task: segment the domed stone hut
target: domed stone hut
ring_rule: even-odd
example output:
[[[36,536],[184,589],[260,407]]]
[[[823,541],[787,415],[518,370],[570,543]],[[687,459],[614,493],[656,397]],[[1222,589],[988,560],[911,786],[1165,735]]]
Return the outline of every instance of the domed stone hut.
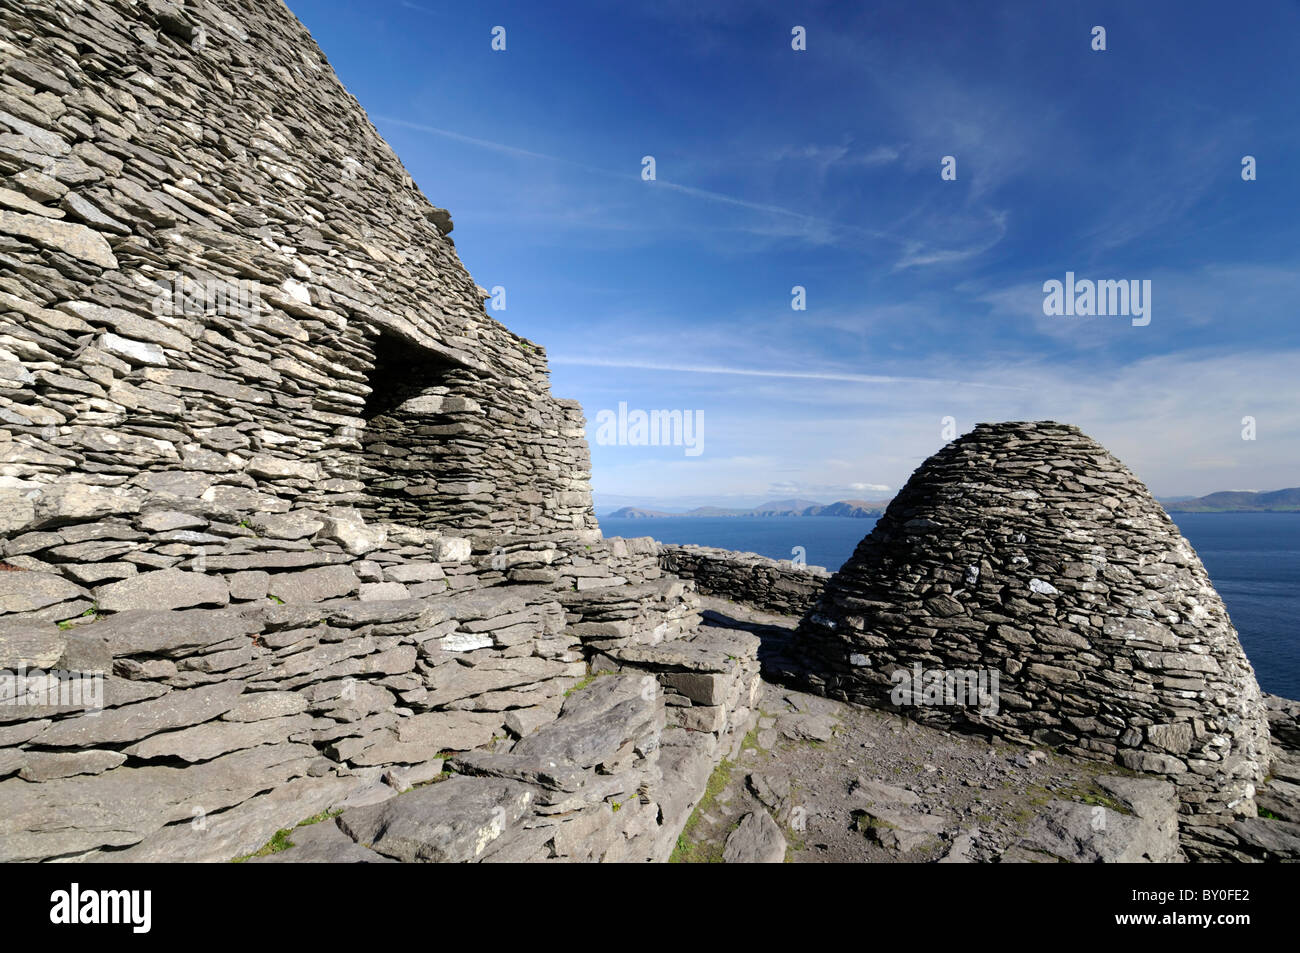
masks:
[[[1045,421],[984,424],[940,450],[917,470],[802,623],[798,639],[813,686],[831,697],[892,708],[924,722],[973,728],[1168,777],[1178,786],[1185,813],[1253,813],[1254,788],[1268,770],[1268,729],[1258,684],[1225,609],[1196,553],[1148,490],[1118,459],[1073,426]]]
[[[582,407],[552,395],[545,350],[499,323],[455,250],[450,213],[430,203],[289,9],[276,0],[80,0],[76,3],[0,3],[0,860],[224,861],[256,851],[276,832],[318,812],[345,812],[312,830],[329,860],[411,859],[354,812],[384,806],[383,830],[415,811],[424,830],[460,832],[421,855],[450,859],[666,860],[715,763],[746,735],[758,686],[757,637],[701,627],[694,586],[660,570],[654,540],[603,539],[593,509]],[[525,754],[564,774],[560,792],[531,784]],[[397,794],[452,772],[461,775],[412,799]]]

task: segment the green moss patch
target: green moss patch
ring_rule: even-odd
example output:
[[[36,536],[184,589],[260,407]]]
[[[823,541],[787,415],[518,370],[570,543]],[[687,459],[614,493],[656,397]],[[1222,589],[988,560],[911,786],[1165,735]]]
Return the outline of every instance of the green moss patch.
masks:
[[[323,811],[296,824],[292,829],[278,829],[268,842],[260,849],[252,853],[234,858],[232,863],[241,863],[253,858],[262,857],[281,852],[295,846],[290,839],[292,830],[298,828],[315,824],[340,815],[341,810],[334,811]]]

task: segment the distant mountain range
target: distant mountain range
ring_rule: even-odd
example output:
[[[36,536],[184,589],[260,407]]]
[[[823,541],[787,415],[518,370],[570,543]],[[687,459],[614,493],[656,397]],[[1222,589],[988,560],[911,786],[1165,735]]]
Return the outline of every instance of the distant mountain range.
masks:
[[[624,507],[610,513],[608,517],[638,519],[700,517],[811,517],[816,516],[862,518],[875,517],[882,514],[887,503],[856,500],[848,500],[827,504],[821,504],[811,501],[793,499],[766,503],[750,509],[737,509],[708,506],[699,507],[682,513],[673,513],[633,507]]]
[[[1164,502],[1164,508],[1169,512],[1275,512],[1300,511],[1300,487],[1264,492],[1238,491],[1220,491],[1202,497]]]
[[[629,506],[608,513],[607,517],[633,519],[717,517],[839,517],[862,518],[877,517],[883,513],[889,501],[842,500],[827,505],[806,500],[790,499],[765,503],[749,509],[703,506],[683,512],[669,512]],[[1264,492],[1242,491],[1221,491],[1200,497],[1162,498],[1161,502],[1167,512],[1300,512],[1300,487]]]

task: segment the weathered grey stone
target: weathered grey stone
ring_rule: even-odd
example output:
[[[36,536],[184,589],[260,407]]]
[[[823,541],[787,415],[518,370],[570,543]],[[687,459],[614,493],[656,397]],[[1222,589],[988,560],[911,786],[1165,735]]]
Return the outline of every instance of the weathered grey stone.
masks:
[[[545,707],[530,707],[511,710],[505,713],[504,727],[517,737],[521,738],[531,734],[543,726],[555,720],[558,713]]]
[[[101,712],[97,714],[83,714],[56,722],[33,739],[33,744],[50,747],[87,747],[95,745],[132,742],[166,730],[196,724],[213,719],[231,709],[245,686],[240,682],[226,682],[206,687],[171,692],[159,698]]]
[[[26,766],[28,753],[25,749],[13,748],[0,749],[0,779],[16,774]]]
[[[0,188],[0,204],[17,212],[39,215],[50,218],[61,219],[64,215],[62,210],[49,208],[19,192],[4,188]]]
[[[785,737],[798,741],[812,741],[825,742],[831,740],[834,734],[835,721],[830,715],[807,713],[782,714],[776,721],[776,730]]]
[[[249,519],[249,525],[260,535],[275,539],[293,540],[304,539],[315,535],[323,525],[322,521],[294,513],[259,513]]]
[[[937,815],[916,813],[908,810],[875,805],[854,812],[858,823],[867,837],[888,849],[905,853],[933,846],[948,823],[946,819]]]
[[[222,577],[212,574],[189,572],[177,569],[167,569],[140,574],[95,589],[95,599],[101,610],[108,612],[121,612],[133,610],[183,609],[199,606],[226,606],[230,600],[229,589]]]
[[[273,691],[269,692],[251,692],[240,696],[232,708],[222,716],[223,720],[238,722],[251,722],[269,719],[277,719],[306,711],[309,703],[305,696],[296,692]]]
[[[25,781],[38,782],[81,775],[96,775],[121,765],[127,759],[124,754],[112,750],[91,749],[68,753],[29,751],[23,753],[24,766],[17,774]]]
[[[599,678],[588,687],[571,695],[562,706],[559,719],[519,741],[513,749],[513,754],[542,758],[586,768],[595,766],[615,757],[629,745],[639,743],[664,723],[661,696],[638,677],[628,675]]]
[[[723,675],[680,683],[705,701],[692,717],[715,726],[745,693],[735,671],[755,661],[726,660],[723,645],[668,648],[633,676],[638,692],[578,691],[555,730],[564,692],[587,674],[583,648],[565,623],[617,640],[675,643],[699,622],[688,586],[662,577],[654,544],[602,542],[592,509],[582,407],[550,395],[545,354],[494,322],[449,240],[450,214],[428,205],[285,7],[265,4],[231,17],[216,7],[147,0],[128,18],[101,0],[86,0],[69,14],[0,17],[0,47],[23,53],[4,62],[1,209],[0,308],[10,327],[0,354],[0,554],[30,595],[10,612],[37,629],[4,648],[21,659],[107,674],[101,716],[82,716],[75,705],[0,706],[0,854],[6,859],[226,860],[260,846],[273,832],[325,807],[392,797],[450,746],[511,747],[502,723],[539,747],[517,765],[569,753],[590,764],[563,766],[585,780],[580,791],[556,791],[534,770],[544,800],[523,826],[483,847],[466,826],[478,859],[643,860],[662,834],[652,787],[664,718],[662,693],[648,671]],[[60,657],[47,624],[75,616]],[[366,848],[333,843],[324,854],[374,858]],[[208,134],[167,119],[202,113]],[[230,56],[248,66],[232,84],[222,71]],[[238,299],[251,279],[259,286],[253,302]],[[330,116],[330,135],[309,134]]]
[[[129,515],[138,512],[140,507],[140,498],[137,494],[111,487],[93,486],[75,482],[67,482],[43,489],[35,505],[35,524],[42,526],[48,526],[74,522],[88,522],[111,516]]]
[[[98,230],[127,235],[131,233],[130,226],[108,215],[94,203],[83,196],[70,191],[63,198],[61,204],[63,209],[74,218],[78,219]]]
[[[34,522],[36,513],[35,498],[37,491],[26,492],[11,488],[0,488],[0,533],[6,534],[20,532],[29,526]]]
[[[106,562],[104,563],[74,564],[63,564],[63,571],[82,585],[91,586],[123,579],[137,574],[138,568],[135,563],[117,562]]]
[[[937,705],[904,695],[902,714],[946,727],[972,726],[1020,742],[1050,744],[1076,756],[1113,758],[1127,768],[1170,777],[1190,814],[1250,814],[1271,753],[1262,696],[1231,622],[1195,552],[1147,489],[1112,455],[1073,426],[1040,421],[981,424],[943,448],[916,471],[851,558],[830,581],[790,643],[796,656],[787,667],[823,695],[899,711],[897,674],[946,666],[940,677],[1000,676],[992,699],[967,690]]]
[[[384,573],[386,581],[408,584],[426,582],[444,579],[446,574],[438,563],[416,563],[414,564],[402,564],[386,567]]]
[[[434,558],[440,562],[463,562],[469,559],[471,555],[471,545],[468,539],[452,537],[443,537],[433,542],[431,547]]]
[[[444,750],[464,751],[486,745],[502,727],[504,717],[494,713],[454,712],[432,712],[416,715],[398,722],[397,737],[401,742],[419,745],[429,751],[425,758]]]
[[[206,569],[211,572],[246,571],[268,570],[275,572],[338,564],[344,561],[334,554],[316,551],[297,551],[293,552],[267,552],[225,556],[213,556],[206,559]]]
[[[405,793],[417,785],[422,785],[439,778],[443,772],[445,763],[444,759],[437,758],[414,765],[389,768],[382,776],[381,780],[400,793]]]
[[[341,682],[327,682],[307,688],[303,692],[311,698],[311,711],[344,721],[357,721],[372,713],[386,711],[394,705],[396,697],[391,691],[368,680],[345,679]]]
[[[102,850],[86,856],[88,862],[127,863],[228,862],[261,849],[279,829],[292,828],[295,845],[299,832],[309,829],[296,827],[306,813],[312,816],[328,810],[336,811],[341,800],[364,783],[360,778],[310,777],[310,767],[307,776],[289,779],[226,810],[210,815],[206,811],[149,833],[138,844],[123,850]],[[234,759],[247,752],[227,757]]]
[[[466,652],[484,648],[491,648],[494,643],[491,636],[484,633],[473,633],[456,631],[450,633],[439,640],[443,651],[450,652]]]
[[[790,796],[792,790],[790,778],[786,775],[779,772],[752,772],[747,776],[746,781],[748,787],[765,807],[772,811],[777,811],[782,803]]]
[[[581,671],[575,673],[571,665],[537,658],[516,658],[490,662],[484,661],[472,667],[458,664],[445,664],[433,670],[425,679],[430,692],[424,703],[430,707],[441,707],[456,701],[488,692],[534,684],[544,680],[576,674],[581,678]]]
[[[351,513],[339,514],[327,514],[319,533],[320,537],[338,542],[347,552],[357,556],[364,555],[382,547],[387,540],[387,530],[382,527],[366,525],[359,514]]]
[[[267,598],[271,582],[271,575],[264,571],[252,570],[234,573],[226,577],[232,599],[244,601],[259,601]]]
[[[208,526],[208,520],[194,514],[172,510],[151,510],[140,515],[138,522],[141,529],[153,533],[160,533],[181,530],[202,530]]]
[[[126,754],[139,759],[166,758],[178,758],[187,762],[207,761],[229,752],[281,741],[307,729],[313,721],[307,714],[251,721],[215,721],[180,730],[159,733],[124,749]]]
[[[575,766],[554,761],[547,757],[515,754],[496,754],[480,751],[471,751],[456,755],[448,761],[452,769],[460,774],[503,778],[520,781],[548,790],[569,793],[578,791],[592,778],[587,772]]]
[[[339,816],[338,825],[349,837],[379,853],[403,862],[462,862],[477,860],[491,843],[513,829],[533,801],[534,791],[523,783],[500,779],[460,777],[441,782],[372,807],[354,808]]]
[[[766,811],[759,810],[747,814],[742,817],[738,826],[728,837],[724,847],[723,857],[724,863],[783,863],[787,847],[784,834]]]
[[[667,712],[668,723],[694,732],[700,732],[713,734],[720,733],[726,727],[727,713],[723,706],[700,706],[674,706],[669,708]]]
[[[1276,775],[1256,797],[1258,807],[1277,818],[1294,823],[1300,823],[1300,784],[1284,780]],[[1274,775],[1278,773],[1275,764]]]
[[[1300,859],[1300,823],[1259,818],[1248,818],[1231,823],[1230,829],[1250,852],[1264,860],[1295,862]]]
[[[66,639],[62,631],[54,624],[22,621],[0,621],[0,669],[12,670],[19,667],[44,669],[54,666],[63,657],[66,646]]]
[[[0,749],[13,747],[21,744],[38,734],[50,723],[48,719],[33,719],[9,725],[0,724]]]
[[[70,640],[75,636],[84,652],[92,652],[95,646],[102,646],[107,657],[137,655],[162,655],[173,658],[198,653],[230,640],[253,635],[260,631],[261,625],[257,620],[231,611],[207,611],[203,610],[163,611],[139,609],[121,612],[99,620],[95,624],[68,634]]]
[[[290,460],[259,453],[248,462],[247,471],[251,476],[273,480],[296,479],[316,482],[322,478],[319,466],[315,464]]]
[[[361,584],[354,571],[348,566],[339,565],[316,568],[293,573],[278,573],[272,576],[268,587],[270,594],[290,605],[318,603],[358,592]]]
[[[72,600],[90,596],[88,591],[56,574],[36,571],[0,571],[0,614],[33,612]]]
[[[700,705],[720,705],[725,699],[727,691],[733,679],[719,673],[669,672],[659,676],[659,681],[667,687],[675,690]]]
[[[859,777],[853,782],[852,793],[855,800],[860,800],[867,804],[886,806],[913,806],[921,804],[921,797],[914,792],[897,786]]]
[[[402,645],[364,657],[362,664],[362,672],[367,675],[397,675],[412,671],[416,665],[418,654],[414,646]]]
[[[30,697],[33,690],[29,673],[27,700],[34,703],[23,705],[0,705],[0,724],[58,718],[70,715],[79,717],[83,712],[127,706],[159,697],[168,691],[168,686],[151,682],[136,681],[111,675],[104,675],[101,682],[85,679],[78,683],[80,694],[69,693],[65,699],[52,691],[59,686],[47,686],[47,692],[34,700]],[[59,664],[73,671],[89,674],[95,674],[104,671],[103,667],[66,657]],[[55,700],[58,704],[45,704]]]
[[[80,224],[52,219],[36,215],[28,215],[0,209],[0,233],[16,236],[36,243],[51,250],[63,252],[73,257],[105,269],[116,269],[119,265],[108,242],[98,233]]]
[[[609,654],[619,661],[638,667],[669,671],[731,673],[736,669],[735,659],[754,657],[760,640],[752,634],[736,630],[710,628],[684,638],[653,645],[629,644],[618,648]]]
[[[0,782],[0,863],[76,855],[99,847],[133,845],[170,822],[185,821],[241,803],[259,791],[304,774],[314,751],[307,745],[280,744],[241,751],[210,762],[181,769],[170,767],[119,767],[99,775],[57,779],[34,785],[16,778]]]
[[[289,835],[291,847],[287,850],[249,859],[251,863],[396,863],[397,861],[362,846],[342,832],[332,818],[319,823],[293,829]]]
[[[328,669],[338,663],[368,655],[374,650],[374,641],[367,636],[313,647],[290,655],[281,662],[273,674],[283,680],[292,679],[298,676],[311,676],[318,681],[330,677],[344,677],[357,674],[360,670],[359,662],[353,670],[329,674]]]
[[[363,583],[360,588],[359,597],[362,601],[400,600],[410,598],[410,593],[405,585],[395,582],[387,582],[383,583]]]
[[[972,863],[972,855],[975,844],[975,832],[962,831],[953,837],[946,853],[936,863]]]
[[[1048,854],[1069,862],[1138,862],[1167,863],[1181,861],[1174,785],[1161,781],[1124,777],[1102,777],[1098,782],[1131,813],[1120,813],[1104,806],[1058,801],[1049,802],[1029,826],[1019,847]]]
[[[164,350],[156,344],[138,341],[111,333],[104,333],[96,344],[107,353],[121,359],[134,366],[167,366],[167,359]]]
[[[659,556],[659,561],[664,569],[680,577],[694,580],[699,592],[741,602],[780,615],[801,616],[812,609],[831,575],[825,568],[817,566],[797,566],[788,560],[773,560],[751,553],[743,553],[693,545],[662,545],[651,539],[648,544],[634,540]]]
[[[1134,770],[1151,772],[1169,775],[1185,774],[1187,770],[1187,763],[1173,756],[1155,752],[1136,750],[1125,750],[1120,752],[1117,759],[1123,766]]]

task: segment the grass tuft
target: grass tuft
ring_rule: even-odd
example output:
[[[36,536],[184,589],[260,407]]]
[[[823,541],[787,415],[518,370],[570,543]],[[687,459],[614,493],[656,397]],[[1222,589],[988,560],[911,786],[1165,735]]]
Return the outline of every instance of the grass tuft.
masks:
[[[232,859],[231,863],[241,863],[253,858],[262,857],[281,852],[295,846],[290,839],[292,830],[318,823],[342,813],[340,809],[335,811],[323,811],[296,824],[293,829],[278,829],[268,842],[261,848],[255,852]]]

